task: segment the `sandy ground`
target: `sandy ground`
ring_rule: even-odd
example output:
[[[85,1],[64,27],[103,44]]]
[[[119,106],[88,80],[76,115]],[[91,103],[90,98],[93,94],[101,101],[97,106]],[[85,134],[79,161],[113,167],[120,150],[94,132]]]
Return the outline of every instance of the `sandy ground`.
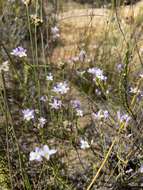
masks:
[[[53,56],[53,60],[57,60],[62,59],[67,59],[72,56],[74,56],[75,53],[80,42],[85,41],[82,39],[84,39],[88,32],[92,33],[92,35],[90,35],[90,40],[92,45],[96,44],[96,39],[100,37],[105,30],[106,30],[108,22],[110,22],[113,17],[114,12],[110,9],[104,8],[91,9],[87,8],[82,9],[81,6],[78,10],[78,6],[76,9],[71,6],[68,11],[63,12],[58,15],[60,29],[61,31],[61,40],[63,45],[55,49]],[[136,18],[143,10],[143,8],[141,11],[141,7],[143,7],[143,1],[141,1],[136,4],[132,6],[121,7],[118,11],[118,13],[123,22],[129,25],[133,23]],[[89,30],[86,29],[89,28]]]

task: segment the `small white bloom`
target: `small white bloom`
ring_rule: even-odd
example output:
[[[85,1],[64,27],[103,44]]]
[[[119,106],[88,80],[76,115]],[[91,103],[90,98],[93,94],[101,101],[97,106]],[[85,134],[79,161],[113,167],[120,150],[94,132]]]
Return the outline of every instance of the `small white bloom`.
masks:
[[[53,149],[48,149],[50,148],[46,145],[44,145],[41,151],[41,155],[48,160],[50,159],[50,155],[51,156],[57,152],[57,150]]]
[[[80,109],[76,109],[76,116],[83,117],[83,111]]]
[[[24,110],[22,110],[23,115],[24,119],[24,120],[31,121],[29,120],[34,119],[34,110],[26,109]]]
[[[136,94],[142,92],[137,88],[139,87],[132,88],[131,86],[130,91],[130,93]]]
[[[62,82],[58,83],[58,84],[54,86],[53,90],[54,92],[62,94],[62,95],[67,93],[69,89],[68,84],[65,82]]]
[[[53,77],[52,73],[50,73],[46,76],[46,80],[49,81],[53,81]]]
[[[35,151],[30,152],[30,155],[29,160],[32,161],[36,160],[37,161],[42,161],[41,153],[41,149],[37,147],[36,146]]]
[[[27,56],[26,52],[27,50],[20,46],[12,50],[11,55],[13,55],[21,58],[22,57],[26,57]]]
[[[39,125],[38,123],[39,127],[43,128],[46,123],[47,120],[45,118],[41,117],[38,119],[39,123]]]
[[[55,98],[52,100],[54,101],[48,104],[50,105],[52,109],[56,109],[56,110],[60,109],[62,105],[62,101]]]
[[[82,149],[86,149],[90,148],[90,146],[88,142],[82,139],[80,141],[80,148]]]
[[[10,70],[9,69],[8,61],[3,62],[0,66],[0,73],[2,71],[6,72]]]

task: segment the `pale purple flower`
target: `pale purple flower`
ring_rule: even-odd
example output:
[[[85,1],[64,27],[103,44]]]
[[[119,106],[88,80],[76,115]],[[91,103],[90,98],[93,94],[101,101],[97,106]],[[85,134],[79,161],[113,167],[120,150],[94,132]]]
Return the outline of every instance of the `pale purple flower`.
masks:
[[[109,118],[109,113],[106,109],[104,112],[103,110],[103,114],[105,119]]]
[[[60,37],[59,30],[60,29],[56,26],[55,26],[51,28],[51,31],[53,39],[55,40]]]
[[[56,26],[55,26],[51,28],[51,31],[54,36],[56,34],[59,33],[59,28]]]
[[[70,102],[72,106],[72,108],[76,109],[79,108],[80,108],[81,104],[79,100],[71,100]]]
[[[117,65],[117,71],[120,72],[123,70],[123,63],[122,65],[121,63]]]
[[[34,110],[32,109],[26,109],[22,110],[24,120],[31,121],[29,120],[34,119]]]
[[[50,155],[51,156],[57,152],[57,150],[55,149],[48,149],[50,148],[46,145],[45,144],[41,150],[41,156],[47,159],[48,160],[50,159]]]
[[[67,83],[65,82],[61,82],[57,83],[53,88],[53,91],[57,93],[62,94],[62,95],[67,93],[69,91],[69,87]]]
[[[109,115],[109,112],[106,110],[100,110],[96,113],[93,112],[92,115],[93,119],[96,120],[108,119]]]
[[[22,57],[26,57],[27,56],[26,52],[27,50],[20,46],[12,50],[11,55],[13,55],[21,58]]]
[[[90,146],[88,142],[82,139],[80,141],[80,148],[85,150],[86,149],[90,148]]]
[[[37,148],[36,146],[35,151],[30,152],[30,155],[29,160],[32,161],[42,161],[41,149],[38,147]]]
[[[52,102],[48,104],[50,105],[52,109],[56,109],[57,110],[61,108],[62,106],[62,101],[55,98],[54,98]]]
[[[39,123],[38,122],[39,127],[43,128],[47,121],[44,117],[41,117],[38,119]]]
[[[121,114],[121,112],[119,111],[117,111],[117,118],[119,123],[122,124],[120,123],[125,123],[127,126],[128,122],[132,119],[131,118],[128,114]]]
[[[50,159],[50,155],[51,156],[57,152],[57,150],[53,149],[48,149],[50,148],[46,145],[45,145],[41,148],[37,147],[36,146],[35,151],[30,152],[29,160],[31,161],[35,161],[33,160],[38,161],[42,161],[42,158],[46,158],[48,161]]]
[[[97,79],[104,81],[108,80],[107,79],[107,78],[108,77],[104,76],[103,72],[104,71],[98,68],[94,67],[93,68],[89,68],[87,72],[93,75],[94,77],[93,81],[94,80],[95,81]]]

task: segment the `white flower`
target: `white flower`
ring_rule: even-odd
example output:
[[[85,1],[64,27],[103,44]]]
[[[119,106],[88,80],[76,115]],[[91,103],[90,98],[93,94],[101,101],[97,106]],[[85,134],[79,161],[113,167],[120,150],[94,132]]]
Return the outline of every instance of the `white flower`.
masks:
[[[42,161],[41,150],[41,149],[37,147],[36,146],[35,151],[30,152],[30,156],[29,160],[32,161],[36,160],[37,161]]]
[[[41,117],[38,119],[39,123],[39,125],[38,123],[39,127],[43,128],[43,127],[46,123],[47,120],[45,118]]]
[[[83,111],[80,109],[76,109],[76,116],[83,117]]]
[[[46,80],[49,81],[53,81],[53,77],[52,73],[50,73],[46,76]]]
[[[65,82],[62,82],[58,83],[58,84],[54,86],[53,90],[54,92],[62,94],[66,94],[68,92],[69,88],[67,83]]]
[[[34,110],[26,109],[24,110],[22,110],[23,115],[24,119],[24,120],[31,121],[29,120],[34,119]]]
[[[52,100],[54,101],[48,104],[52,106],[50,107],[57,110],[60,109],[62,105],[62,101],[55,98]]]
[[[52,149],[48,149],[50,148],[46,145],[45,144],[41,150],[41,155],[48,160],[49,160],[51,155],[55,154],[57,151],[58,150]]]
[[[86,149],[90,148],[90,146],[87,141],[86,141],[82,139],[80,141],[80,148],[82,149]]]
[[[130,93],[136,94],[142,92],[137,88],[139,87],[132,88],[131,86],[130,91]]]
[[[26,57],[27,56],[26,52],[27,50],[20,46],[12,50],[11,55],[13,55],[21,58],[22,57]]]
[[[6,72],[10,70],[9,69],[8,61],[6,61],[1,64],[3,65],[0,65],[0,73],[2,71]]]

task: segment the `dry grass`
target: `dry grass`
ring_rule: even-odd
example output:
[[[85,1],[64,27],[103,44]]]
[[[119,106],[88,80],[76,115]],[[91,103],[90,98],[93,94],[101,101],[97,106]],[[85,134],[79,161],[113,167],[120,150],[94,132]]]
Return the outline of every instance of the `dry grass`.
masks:
[[[79,48],[83,44],[88,41],[88,48],[93,51],[95,51],[99,44],[105,37],[108,32],[108,37],[111,38],[122,39],[116,43],[116,48],[112,47],[114,53],[115,49],[121,52],[125,46],[122,35],[121,31],[119,29],[118,24],[114,10],[106,9],[107,8],[93,9],[86,8],[82,9],[77,7],[77,8],[73,10],[71,5],[71,10],[64,12],[59,15],[59,21],[60,25],[61,33],[62,46],[60,46],[54,50],[53,57],[54,62],[58,61],[60,56],[60,60],[66,60],[74,56],[79,52]],[[117,11],[118,16],[121,27],[126,37],[129,38],[136,28],[140,36],[141,29],[141,25],[138,25],[139,20],[142,16],[143,0],[135,5],[131,6],[124,7],[120,7]],[[139,38],[139,47],[142,46],[140,40]]]

